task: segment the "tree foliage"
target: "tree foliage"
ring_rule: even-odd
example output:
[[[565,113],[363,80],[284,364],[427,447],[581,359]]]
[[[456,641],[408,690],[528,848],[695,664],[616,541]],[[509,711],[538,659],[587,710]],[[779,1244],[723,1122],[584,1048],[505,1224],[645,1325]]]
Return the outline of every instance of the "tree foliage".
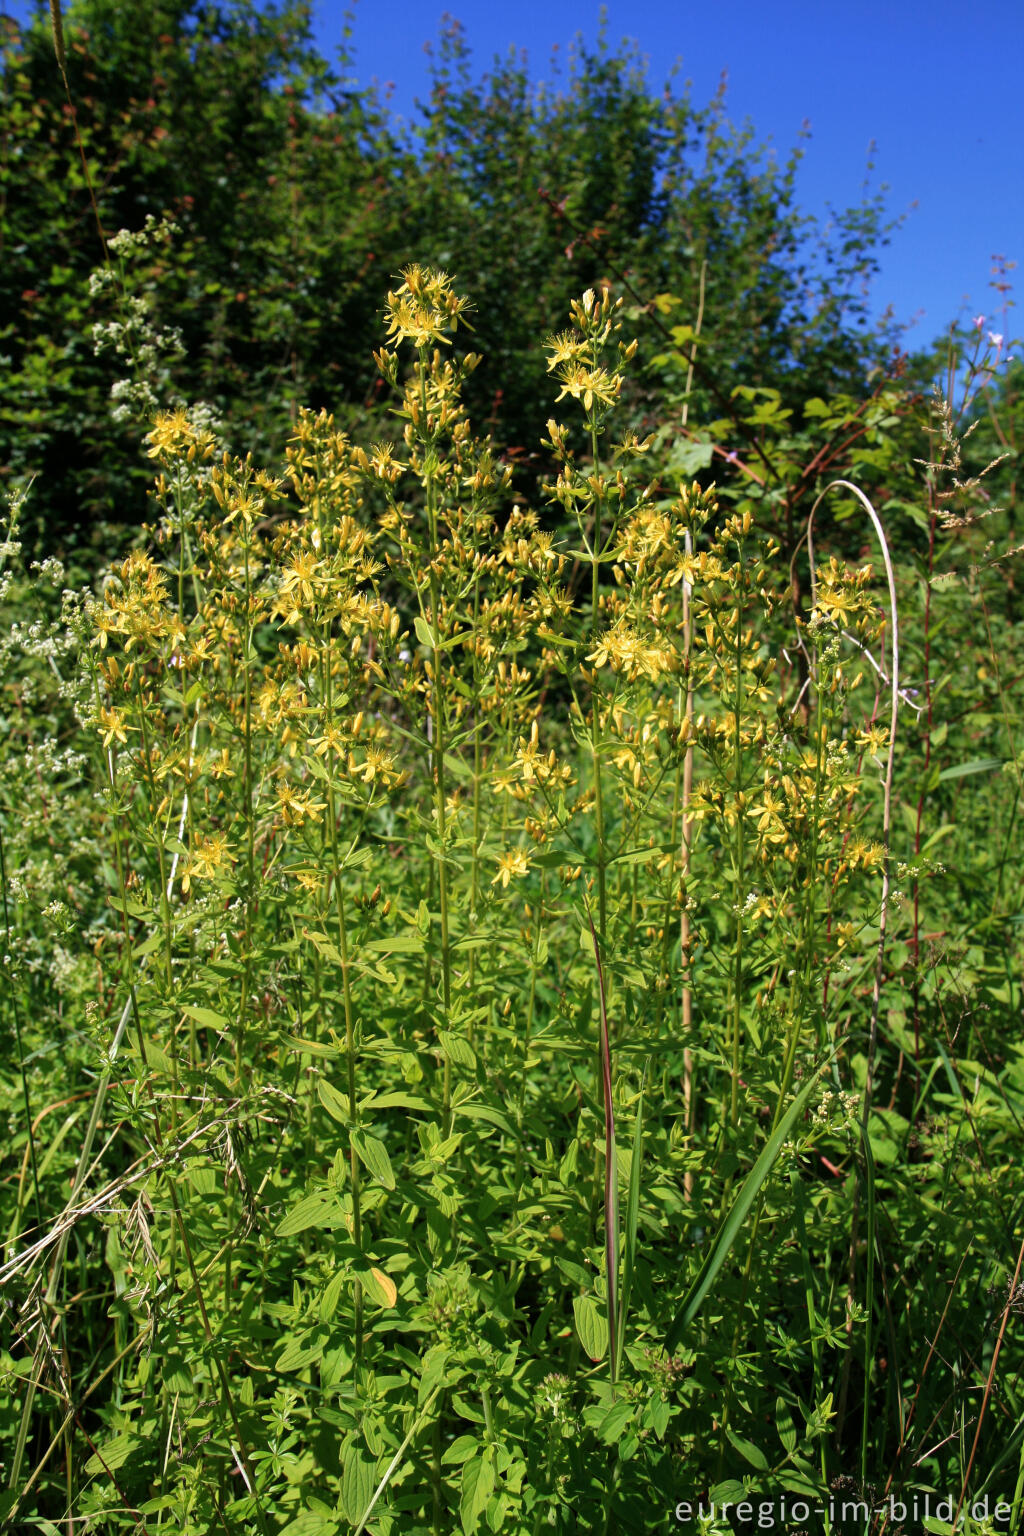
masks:
[[[633,290],[645,350],[666,354],[632,394],[638,417],[680,392],[694,348],[675,347],[654,297],[670,293],[691,325],[703,290],[703,321],[688,420],[726,422],[736,450],[752,437],[733,389],[781,388],[788,410],[838,388],[864,400],[887,356],[886,340],[868,327],[864,290],[886,232],[880,198],[859,205],[821,234],[795,203],[799,146],[783,165],[728,120],[722,91],[704,108],[671,82],[655,95],[635,48],[578,45],[563,71],[538,84],[514,52],[478,74],[460,24],[446,21],[431,59],[431,87],[417,126],[403,127],[372,88],[357,88],[316,53],[308,6],[161,0],[140,10],[119,0],[74,0],[66,19],[69,103],[43,18],[22,29],[10,21],[4,51],[0,298],[8,382],[0,412],[0,470],[9,482],[39,475],[35,499],[49,533],[108,520],[137,521],[144,473],[134,432],[111,421],[107,401],[119,359],[93,357],[89,326],[108,319],[87,281],[104,257],[76,139],[76,123],[93,176],[99,221],[108,234],[169,214],[181,228],[180,240],[136,279],[157,324],[181,328],[184,350],[161,385],[167,395],[209,402],[238,449],[278,453],[300,403],[330,408],[349,425],[380,410],[370,354],[378,315],[396,271],[416,259],[441,263],[476,297],[475,342],[484,359],[468,390],[469,405],[532,492],[545,465],[538,456],[548,398],[534,338],[556,328],[573,294],[606,278]],[[736,471],[732,461],[714,465],[720,481]]]

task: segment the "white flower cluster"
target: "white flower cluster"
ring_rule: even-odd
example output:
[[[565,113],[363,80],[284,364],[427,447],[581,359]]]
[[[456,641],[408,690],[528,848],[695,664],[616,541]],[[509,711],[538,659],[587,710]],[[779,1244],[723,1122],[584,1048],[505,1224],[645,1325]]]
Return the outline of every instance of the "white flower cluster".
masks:
[[[97,269],[90,275],[89,290],[92,299],[108,295],[117,305],[118,318],[94,324],[92,330],[94,349],[97,356],[109,351],[131,362],[133,377],[116,380],[111,388],[112,416],[118,422],[150,417],[160,404],[151,380],[160,378],[169,360],[184,353],[183,337],[179,327],[160,327],[154,321],[151,296],[128,294],[125,282],[125,266],[151,245],[166,244],[180,230],[172,221],[148,215],[143,230],[136,232],[122,230],[108,241],[110,250],[120,258],[120,274],[109,267]]]
[[[816,1128],[836,1133],[845,1131],[855,1122],[859,1109],[859,1098],[855,1093],[844,1091],[834,1092],[826,1087],[812,1115],[812,1122]]]
[[[550,1373],[542,1382],[540,1407],[542,1415],[551,1418],[556,1425],[570,1425],[574,1420],[570,1397],[571,1385],[568,1377],[558,1373]]]
[[[181,232],[180,227],[172,219],[165,217],[159,220],[151,213],[146,216],[143,228],[137,232],[123,229],[108,239],[108,249],[115,254],[126,259],[132,259],[151,245],[169,244],[172,239]]]

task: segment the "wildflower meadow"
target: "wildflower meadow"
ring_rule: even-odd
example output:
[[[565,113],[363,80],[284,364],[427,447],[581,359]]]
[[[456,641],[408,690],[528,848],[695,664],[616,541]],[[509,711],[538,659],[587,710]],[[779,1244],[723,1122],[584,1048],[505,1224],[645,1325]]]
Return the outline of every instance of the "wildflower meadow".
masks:
[[[100,345],[124,375],[112,402],[149,488],[105,551],[46,530],[46,476],[13,484],[0,551],[0,874],[3,890],[0,1410],[0,1519],[14,1531],[311,1536],[765,1529],[1018,1531],[1024,1506],[1022,927],[1019,560],[1014,500],[1019,364],[986,318],[949,338],[939,388],[922,390],[908,372],[837,382],[790,407],[785,376],[700,397],[714,256],[692,263],[685,295],[597,263],[540,334],[517,338],[546,393],[537,440],[513,452],[474,404],[488,298],[435,261],[410,260],[379,279],[371,414],[295,401],[279,455],[249,450],[215,408],[172,387],[183,338],[153,298],[185,236],[172,217],[152,217],[106,240],[90,286]]]

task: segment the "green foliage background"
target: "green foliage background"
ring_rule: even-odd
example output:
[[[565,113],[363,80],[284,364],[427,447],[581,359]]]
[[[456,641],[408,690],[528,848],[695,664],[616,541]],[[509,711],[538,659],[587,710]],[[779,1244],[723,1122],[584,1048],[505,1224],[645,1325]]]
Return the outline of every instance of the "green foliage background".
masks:
[[[645,308],[657,293],[672,292],[692,322],[702,264],[706,264],[703,336],[691,406],[693,420],[732,416],[733,386],[783,388],[789,410],[837,388],[860,394],[894,340],[868,327],[863,289],[888,230],[880,197],[850,210],[823,237],[795,204],[799,149],[781,166],[727,119],[724,97],[699,107],[685,94],[653,95],[635,53],[580,47],[562,79],[535,85],[513,58],[476,80],[461,29],[454,21],[438,40],[422,124],[401,130],[372,90],[351,88],[314,50],[307,6],[203,5],[160,1],[142,8],[91,0],[73,5],[66,18],[68,78],[104,229],[140,228],[147,215],[174,217],[183,237],[135,280],[157,321],[180,328],[184,352],[170,364],[164,387],[211,405],[239,449],[279,454],[299,404],[330,408],[345,425],[381,421],[379,388],[370,359],[380,310],[394,273],[412,260],[433,261],[475,296],[474,342],[484,360],[470,387],[470,404],[531,489],[539,474],[537,444],[549,406],[534,339],[559,327],[571,298],[597,279],[627,280]],[[4,50],[4,151],[0,161],[0,311],[9,373],[0,415],[0,469],[10,485],[36,473],[51,540],[55,532],[137,520],[146,478],[130,433],[111,424],[107,399],[120,359],[93,357],[91,326],[110,317],[88,297],[87,277],[103,256],[48,26],[20,30],[11,22]],[[634,385],[638,406],[663,419],[665,377],[656,371]],[[640,327],[647,357],[663,340],[653,313]],[[735,424],[728,450],[750,436]]]

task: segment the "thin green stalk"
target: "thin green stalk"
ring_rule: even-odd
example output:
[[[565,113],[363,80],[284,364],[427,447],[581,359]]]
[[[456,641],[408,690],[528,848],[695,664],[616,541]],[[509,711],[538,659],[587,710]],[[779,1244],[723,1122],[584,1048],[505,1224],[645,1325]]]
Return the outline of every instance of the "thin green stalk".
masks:
[[[529,1049],[534,1017],[540,949],[544,918],[544,892],[543,885],[537,910],[531,947],[528,1001],[522,1041],[522,1066],[516,1091],[515,1110],[517,1136],[513,1182],[513,1200],[509,1226],[514,1228],[518,1220],[519,1198],[525,1159],[525,1141],[523,1130],[528,1072]],[[513,1259],[510,1263],[510,1274],[515,1267]]]
[[[602,1076],[605,1136],[604,1141],[604,1158],[605,1164],[604,1197],[606,1271],[606,1305],[609,1340],[609,1380],[614,1393],[618,1377],[620,1352],[619,1337],[619,1246],[618,1179],[609,1029],[601,948],[589,905],[584,899],[594,950],[600,1008],[600,1052]]]
[[[817,1330],[813,1280],[810,1259],[810,1234],[807,1213],[808,1199],[800,1171],[795,1168],[790,1171],[790,1186],[792,1191],[797,1243],[800,1255],[813,1373],[812,1405],[818,1402],[824,1380],[821,1339]],[[819,1448],[819,1469],[822,1487],[828,1487],[827,1450],[825,1438],[821,1437]],[[827,1512],[824,1517],[827,1536],[829,1528]]]
[[[361,1185],[359,1161],[351,1133],[357,1127],[358,1115],[356,1092],[356,1045],[354,1013],[351,990],[349,948],[341,881],[337,869],[335,876],[339,946],[342,962],[342,979],[345,1026],[348,1109],[350,1122],[349,1169],[352,1188],[353,1226],[353,1243],[358,1248],[362,1247]],[[355,1361],[361,1365],[363,1348],[363,1283],[356,1277],[353,1288]]]
[[[11,995],[12,1014],[18,1057],[18,1062],[26,1120],[28,1143],[37,1225],[41,1228],[43,1223],[39,1183],[38,1165],[33,1127],[34,1119],[32,1111],[25,1062],[17,988],[13,968],[14,947],[10,917],[4,844],[3,821],[0,817],[0,883],[3,895],[3,908],[7,954],[12,957],[12,964],[4,967]]]
[[[744,702],[743,665],[743,625],[742,600],[738,599],[735,615],[735,662],[736,672],[734,713],[733,768],[733,788],[737,810],[734,856],[735,863],[733,888],[736,925],[734,943],[732,987],[731,1083],[728,1123],[734,1133],[738,1124],[741,1063],[742,1012],[744,965],[744,923],[742,915],[745,879],[745,807],[743,793],[743,758],[742,721]],[[723,1206],[723,1219],[729,1184],[727,1180]]]
[[[352,1195],[353,1243],[359,1249],[362,1244],[362,1219],[360,1166],[353,1135],[358,1125],[358,1111],[356,1091],[356,1061],[357,1045],[355,1012],[353,1003],[348,929],[346,919],[338,820],[338,807],[334,785],[331,781],[326,788],[327,826],[330,860],[329,888],[333,886],[341,967],[349,1127],[349,1172]],[[332,619],[329,613],[323,620],[320,650],[321,686],[324,703],[324,728],[329,734],[334,726],[335,705],[332,645]],[[357,1276],[353,1280],[354,1353],[357,1370],[363,1358],[364,1298],[362,1280]],[[321,547],[326,547],[326,530],[320,526]]]
[[[380,1497],[390,1482],[413,1438],[425,1421],[430,1410],[442,1388],[439,1384],[430,1394],[419,1413],[414,1417],[412,1425],[404,1437],[373,1494],[353,1532],[353,1536],[361,1536]]]
[[[432,733],[432,761],[439,854],[434,859],[438,873],[441,931],[442,1011],[445,1027],[450,1025],[451,999],[451,967],[449,889],[447,860],[446,781],[445,776],[446,726],[440,643],[441,606],[436,561],[439,547],[437,489],[434,473],[428,468],[423,475],[429,535],[429,580],[430,602],[429,627],[435,644],[431,655],[432,693],[431,713]],[[443,1133],[446,1138],[451,1131],[451,1061],[444,1052],[442,1099]],[[424,439],[428,436],[428,407],[426,382],[429,369],[427,348],[419,347],[420,401]]]
[[[470,921],[475,924],[478,910],[480,870],[480,850],[482,805],[481,800],[483,760],[482,719],[478,718],[474,721],[473,744],[472,796],[472,843],[470,865],[470,900],[469,905]],[[474,996],[477,952],[474,946],[469,952],[467,987],[468,996]],[[478,633],[480,613],[479,576],[474,582],[473,632]],[[474,701],[479,711],[479,668],[474,664]],[[470,1020],[468,1031],[469,1044],[473,1045],[474,1025]]]
[[[251,662],[252,626],[250,550],[249,527],[243,525],[244,578],[243,666],[243,787],[246,829],[246,886],[244,906],[245,955],[236,1029],[235,1056],[235,1073],[238,1084],[243,1082],[246,1021],[250,993],[253,943],[253,907],[255,895],[255,810],[252,753],[252,693]]]
[[[593,761],[595,801],[595,821],[597,838],[596,871],[598,895],[598,936],[603,949],[607,939],[607,898],[605,820],[600,733],[600,699],[595,668],[591,693],[591,746]],[[595,495],[593,511],[594,519],[591,550],[591,648],[597,647],[599,620],[599,584],[602,523],[600,499]],[[599,436],[596,408],[592,408],[589,422],[591,446],[592,475],[596,478],[600,469]]]

